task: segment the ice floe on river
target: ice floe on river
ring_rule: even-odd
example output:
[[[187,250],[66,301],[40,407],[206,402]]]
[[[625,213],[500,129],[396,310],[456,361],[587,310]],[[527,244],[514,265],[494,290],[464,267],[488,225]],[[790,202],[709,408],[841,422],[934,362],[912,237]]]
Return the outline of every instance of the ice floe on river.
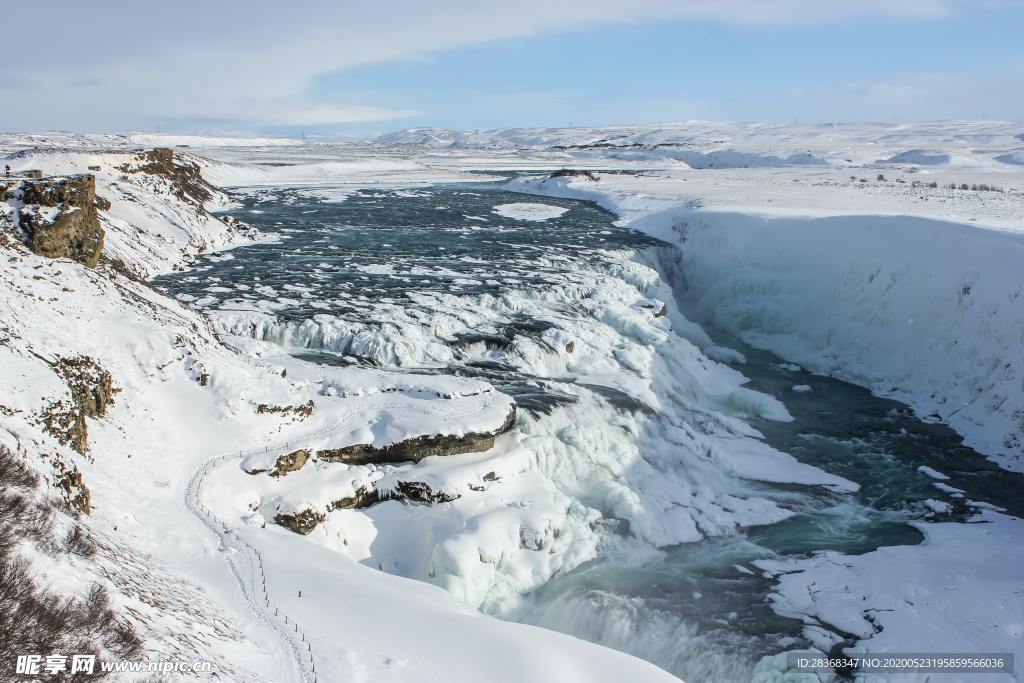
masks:
[[[536,203],[509,203],[495,206],[492,212],[503,217],[535,222],[543,221],[560,216],[566,212],[568,208]]]

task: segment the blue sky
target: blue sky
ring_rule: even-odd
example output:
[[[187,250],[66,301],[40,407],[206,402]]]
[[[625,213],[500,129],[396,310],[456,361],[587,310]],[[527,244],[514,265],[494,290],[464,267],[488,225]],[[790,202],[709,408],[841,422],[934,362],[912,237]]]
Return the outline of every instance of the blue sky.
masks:
[[[19,6],[19,22],[46,28],[45,49],[36,30],[8,32],[0,69],[0,131],[78,130],[85,131],[156,130],[185,132],[366,135],[415,126],[467,128],[585,125],[712,119],[734,121],[914,121],[959,118],[1024,120],[1024,0],[516,0],[374,0],[305,0],[300,5],[264,0],[231,3],[183,0],[172,3],[147,3],[134,0],[53,0]]]
[[[618,123],[672,121],[700,118],[749,121],[832,120],[1007,117],[1024,120],[1021,97],[1001,108],[989,106],[990,101],[955,102],[929,116],[915,107],[906,111],[883,102],[830,108],[814,97],[807,103],[798,94],[857,84],[886,83],[894,78],[911,81],[919,74],[986,81],[996,76],[1014,77],[1024,89],[1024,7],[1001,7],[929,19],[863,17],[826,26],[731,26],[709,21],[652,20],[625,25],[599,26],[516,39],[505,39],[443,51],[420,58],[372,65],[319,76],[308,85],[311,96],[330,97],[345,92],[381,106],[420,111],[400,121],[403,126],[432,125],[467,129],[520,126],[606,125]]]

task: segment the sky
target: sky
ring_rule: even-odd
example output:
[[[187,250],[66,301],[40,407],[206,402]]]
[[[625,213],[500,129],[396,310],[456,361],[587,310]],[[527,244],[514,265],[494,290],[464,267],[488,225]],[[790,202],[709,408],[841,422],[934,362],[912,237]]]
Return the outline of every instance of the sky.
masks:
[[[471,0],[374,0],[308,0],[298,3],[263,0],[181,0],[170,2],[48,0],[17,5],[0,37],[0,131],[154,131],[238,134],[367,136],[417,126],[475,129],[522,126],[590,126],[694,120],[802,122],[866,121],[901,122],[947,119],[1024,120],[1024,0]]]

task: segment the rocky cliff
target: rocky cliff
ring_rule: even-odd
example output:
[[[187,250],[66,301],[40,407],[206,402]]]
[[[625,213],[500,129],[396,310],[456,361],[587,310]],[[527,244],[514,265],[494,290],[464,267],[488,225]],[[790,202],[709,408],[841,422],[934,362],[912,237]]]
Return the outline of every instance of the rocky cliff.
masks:
[[[348,464],[378,464],[408,461],[417,462],[429,456],[444,456],[482,452],[494,447],[495,439],[502,434],[512,429],[515,424],[516,408],[513,403],[503,423],[495,430],[482,432],[473,432],[462,435],[422,435],[379,447],[367,444],[357,444],[340,448],[319,450],[316,454],[317,458],[331,462],[340,462]]]
[[[97,213],[96,202],[95,176],[82,174],[73,176],[23,180],[14,190],[8,190],[8,196],[20,194],[21,207],[18,212],[18,223],[25,236],[26,243],[34,253],[51,258],[68,258],[94,268],[99,260],[103,247],[105,234]]]

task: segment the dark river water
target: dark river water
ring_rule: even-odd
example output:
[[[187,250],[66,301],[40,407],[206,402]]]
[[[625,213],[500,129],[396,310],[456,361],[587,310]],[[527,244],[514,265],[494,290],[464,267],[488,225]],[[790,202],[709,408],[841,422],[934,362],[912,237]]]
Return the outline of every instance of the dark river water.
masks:
[[[546,343],[555,318],[586,319],[577,301],[604,279],[622,276],[627,254],[671,248],[614,224],[612,215],[589,203],[512,194],[492,183],[403,190],[361,190],[340,201],[325,201],[309,191],[278,190],[241,194],[233,215],[280,239],[202,258],[194,269],[157,278],[157,286],[216,314],[224,331],[275,341],[313,362],[401,367],[405,371],[481,376],[516,398],[526,423],[578,399],[564,389],[565,377],[542,377],[533,365],[510,360],[526,342]],[[784,521],[672,547],[648,547],[620,526],[608,525],[600,557],[548,582],[513,606],[494,610],[499,616],[553,628],[638,655],[685,678],[688,682],[746,680],[759,657],[806,645],[799,622],[777,616],[766,602],[772,583],[749,567],[753,560],[831,550],[858,555],[885,545],[918,544],[923,536],[908,521],[957,519],[969,513],[966,500],[988,501],[1020,516],[1022,476],[1005,472],[966,447],[950,428],[919,421],[906,406],[837,380],[812,374],[708,329],[718,344],[742,351],[748,362],[736,367],[750,379],[749,387],[779,398],[795,418],[791,423],[751,419],[769,444],[807,463],[860,484],[858,493],[807,492],[806,487],[750,484],[795,513]],[[566,210],[542,222],[496,215],[495,206],[525,202]],[[640,411],[625,397],[604,396],[610,411]],[[924,464],[949,476],[947,492],[917,468]],[[481,300],[501,311],[480,323],[475,308]],[[935,514],[925,500],[949,503],[948,511]],[[423,329],[442,330],[442,334],[425,338]]]

